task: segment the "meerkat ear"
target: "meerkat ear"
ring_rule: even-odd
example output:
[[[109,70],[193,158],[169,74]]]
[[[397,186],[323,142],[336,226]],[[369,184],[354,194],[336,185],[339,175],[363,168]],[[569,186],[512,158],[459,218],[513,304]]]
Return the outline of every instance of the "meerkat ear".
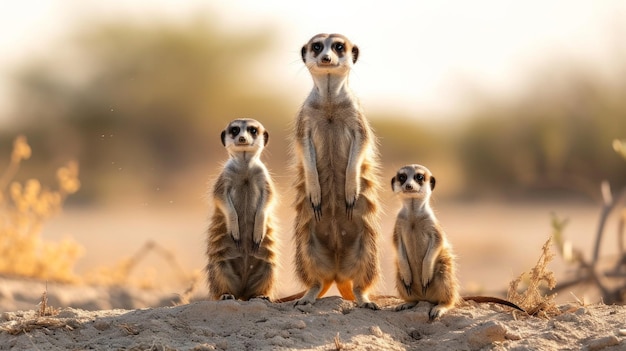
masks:
[[[269,134],[266,130],[263,134],[264,140],[264,146],[268,146],[267,145],[269,141]]]
[[[355,44],[352,48],[353,65],[355,62],[356,64],[359,54],[359,49]]]
[[[394,190],[394,186],[393,186],[396,180],[396,179],[395,175],[393,178],[392,176],[391,182],[391,186],[392,190]]]
[[[226,130],[223,130],[221,133],[221,141],[223,145],[224,146],[225,146],[225,142]]]
[[[305,62],[306,64],[306,57],[307,47],[305,44],[301,49],[301,57],[304,63]]]
[[[431,176],[431,177],[430,181],[431,191],[434,190],[436,182],[435,177]]]

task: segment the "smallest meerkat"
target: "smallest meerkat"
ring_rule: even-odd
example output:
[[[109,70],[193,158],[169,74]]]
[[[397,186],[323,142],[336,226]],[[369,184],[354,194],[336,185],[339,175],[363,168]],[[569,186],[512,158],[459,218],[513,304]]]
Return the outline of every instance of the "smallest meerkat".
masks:
[[[232,120],[221,134],[221,141],[230,155],[213,188],[213,197],[215,208],[208,231],[207,252],[208,262],[206,266],[210,296],[214,299],[238,299],[263,298],[271,300],[275,277],[275,270],[277,263],[272,223],[275,192],[273,182],[267,169],[260,159],[261,154],[268,142],[270,136],[261,123],[253,119]]]
[[[459,290],[455,269],[455,258],[445,233],[434,214],[430,206],[430,197],[437,181],[426,167],[416,164],[403,166],[392,179],[391,184],[394,193],[400,196],[403,205],[397,216],[393,236],[393,243],[396,250],[396,287],[401,298],[407,302],[397,307],[396,311],[412,308],[420,301],[427,301],[434,304],[429,313],[430,321],[438,318],[460,301]]]

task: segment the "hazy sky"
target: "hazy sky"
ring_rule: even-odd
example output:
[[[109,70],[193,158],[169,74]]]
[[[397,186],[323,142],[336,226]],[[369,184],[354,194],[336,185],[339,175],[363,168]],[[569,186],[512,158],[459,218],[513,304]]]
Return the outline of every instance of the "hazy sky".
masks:
[[[299,58],[299,49],[312,35],[322,32],[339,32],[351,38],[361,49],[361,57],[351,77],[352,86],[367,108],[386,108],[407,111],[417,114],[421,111],[452,112],[462,105],[464,93],[469,87],[477,87],[490,94],[506,96],[514,93],[529,72],[550,62],[587,62],[608,76],[615,64],[617,38],[626,38],[626,1],[582,1],[574,0],[528,1],[480,0],[468,1],[325,1],[266,1],[120,0],[103,1],[93,0],[22,0],[4,3],[0,12],[0,117],[6,117],[5,108],[10,99],[6,84],[15,65],[31,56],[54,52],[64,34],[79,21],[89,21],[100,16],[147,21],[156,18],[180,21],[205,12],[218,20],[223,31],[252,30],[270,25],[277,35],[275,49],[262,63],[264,69],[258,72],[269,86],[295,99],[304,98],[312,83]]]

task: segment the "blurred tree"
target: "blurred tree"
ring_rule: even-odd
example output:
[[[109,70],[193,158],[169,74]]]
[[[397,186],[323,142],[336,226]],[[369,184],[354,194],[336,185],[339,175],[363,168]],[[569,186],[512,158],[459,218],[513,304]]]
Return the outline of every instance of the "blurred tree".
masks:
[[[551,65],[550,71],[537,75],[526,96],[521,98],[514,104],[497,105],[489,104],[482,106],[468,125],[457,145],[465,173],[469,179],[481,179],[467,190],[478,192],[498,192],[505,195],[548,195],[556,193],[599,197],[599,185],[602,180],[608,180],[617,187],[626,186],[626,166],[610,151],[612,140],[626,136],[626,102],[623,98],[624,81],[616,85],[610,84],[583,67],[562,71]]]
[[[63,47],[49,57],[32,60],[16,77],[20,121],[16,128],[30,136],[34,148],[41,149],[41,159],[79,157],[84,181],[82,197],[92,200],[101,195],[113,192],[143,191],[157,187],[167,188],[168,177],[211,159],[210,150],[220,150],[217,159],[222,159],[219,131],[231,119],[257,111],[262,116],[286,116],[277,96],[270,96],[254,81],[252,72],[257,59],[271,44],[271,31],[225,34],[212,27],[210,19],[196,19],[181,25],[166,23],[150,23],[142,25],[124,22],[106,23],[93,23],[77,30],[70,47]],[[5,140],[13,137],[6,133]]]

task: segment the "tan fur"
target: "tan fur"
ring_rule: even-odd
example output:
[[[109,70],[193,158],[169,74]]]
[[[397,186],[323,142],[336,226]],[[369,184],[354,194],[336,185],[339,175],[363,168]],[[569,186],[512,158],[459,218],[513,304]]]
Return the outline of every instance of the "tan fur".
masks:
[[[435,305],[430,311],[429,316],[431,320],[439,317],[461,300],[458,293],[459,286],[456,278],[455,265],[455,256],[443,230],[439,224],[430,206],[430,196],[435,184],[435,179],[426,167],[414,164],[402,167],[392,179],[392,189],[403,200],[403,206],[397,216],[393,236],[393,243],[396,250],[396,287],[400,297],[408,303],[398,306],[398,310],[410,308],[416,305],[418,301],[428,301]]]
[[[259,158],[267,142],[269,135],[258,121],[251,119],[238,119],[231,122],[222,133],[222,141],[230,156],[216,182],[212,192],[215,208],[208,231],[207,250],[208,263],[206,267],[210,296],[214,299],[228,299],[273,298],[273,289],[275,281],[276,256],[273,221],[274,186],[268,171]]]
[[[294,132],[295,188],[296,192],[295,207],[297,213],[294,224],[295,258],[296,274],[308,290],[296,304],[310,304],[325,293],[332,284],[336,283],[343,297],[350,300],[355,300],[358,306],[376,309],[376,305],[370,302],[367,294],[379,275],[378,250],[377,242],[379,237],[378,216],[377,142],[358,100],[352,93],[348,85],[348,75],[358,56],[358,48],[345,37],[337,34],[320,34],[313,37],[302,49],[302,57],[314,81],[314,87],[297,115]]]

